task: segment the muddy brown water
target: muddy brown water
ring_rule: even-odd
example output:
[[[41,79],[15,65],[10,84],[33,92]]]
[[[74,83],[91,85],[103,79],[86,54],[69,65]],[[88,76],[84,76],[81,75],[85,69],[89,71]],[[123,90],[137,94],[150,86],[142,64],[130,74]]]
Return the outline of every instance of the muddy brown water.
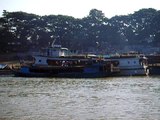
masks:
[[[0,120],[160,120],[160,77],[116,77],[92,79],[76,79],[54,78],[32,78],[10,77],[6,77],[0,76]]]

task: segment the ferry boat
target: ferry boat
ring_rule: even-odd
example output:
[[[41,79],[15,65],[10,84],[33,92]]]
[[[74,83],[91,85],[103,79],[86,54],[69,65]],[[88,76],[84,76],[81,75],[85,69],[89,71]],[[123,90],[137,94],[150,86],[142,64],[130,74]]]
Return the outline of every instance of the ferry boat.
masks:
[[[80,78],[85,77],[85,78],[90,77],[88,78],[94,77],[92,78],[99,77],[106,77],[116,73],[120,71],[119,70],[116,65],[115,62],[117,61],[110,61],[100,60],[98,57],[94,56],[78,55],[74,52],[75,53],[70,52],[67,48],[63,48],[59,45],[55,45],[52,47],[48,48],[43,51],[46,51],[42,54],[33,56],[35,62],[30,65],[22,65],[19,70],[12,69],[14,72],[15,76],[35,77],[72,77],[76,78],[76,77]]]
[[[115,56],[107,57],[104,59],[112,61],[114,60],[118,61],[118,66],[120,70],[121,71],[117,74],[115,75],[120,76],[135,76],[146,75],[146,73],[143,63],[145,59],[145,57],[142,57],[138,55],[139,56],[135,55],[117,55]]]

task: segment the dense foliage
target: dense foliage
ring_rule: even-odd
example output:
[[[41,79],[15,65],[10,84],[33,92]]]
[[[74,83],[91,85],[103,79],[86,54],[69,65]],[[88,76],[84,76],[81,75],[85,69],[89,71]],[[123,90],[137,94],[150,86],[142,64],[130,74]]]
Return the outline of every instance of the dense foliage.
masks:
[[[48,47],[55,39],[57,44],[61,44],[62,46],[81,51],[90,52],[94,52],[98,51],[102,53],[125,51],[126,46],[131,48],[128,50],[139,50],[138,46],[140,48],[144,47],[145,48],[149,46],[152,47],[160,47],[160,11],[154,10],[156,9],[142,9],[138,11],[133,14],[131,14],[124,16],[115,16],[110,19],[106,18],[102,11],[96,9],[92,9],[87,17],[81,19],[77,19],[73,17],[69,16],[56,15],[40,16],[34,14],[30,14],[23,12],[8,12],[5,10],[3,11],[3,15],[0,19],[0,43],[1,53],[24,52],[31,50],[36,50],[44,47]]]

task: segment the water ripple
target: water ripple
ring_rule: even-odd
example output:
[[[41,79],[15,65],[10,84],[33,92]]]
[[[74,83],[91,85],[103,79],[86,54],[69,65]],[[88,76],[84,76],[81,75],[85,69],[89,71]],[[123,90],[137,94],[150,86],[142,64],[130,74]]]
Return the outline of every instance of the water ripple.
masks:
[[[93,119],[100,120],[107,120],[105,119],[114,120],[125,120],[158,120],[160,117],[160,77],[126,77],[114,78],[92,79],[79,79],[41,78],[27,78],[5,77],[0,77],[0,120],[50,120],[89,120]]]

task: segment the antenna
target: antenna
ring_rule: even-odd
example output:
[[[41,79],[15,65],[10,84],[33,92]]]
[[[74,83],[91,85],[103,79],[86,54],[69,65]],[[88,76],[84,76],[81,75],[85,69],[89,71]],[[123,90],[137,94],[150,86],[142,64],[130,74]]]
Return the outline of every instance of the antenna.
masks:
[[[51,47],[54,47],[54,44],[56,40],[55,38],[51,44]]]

